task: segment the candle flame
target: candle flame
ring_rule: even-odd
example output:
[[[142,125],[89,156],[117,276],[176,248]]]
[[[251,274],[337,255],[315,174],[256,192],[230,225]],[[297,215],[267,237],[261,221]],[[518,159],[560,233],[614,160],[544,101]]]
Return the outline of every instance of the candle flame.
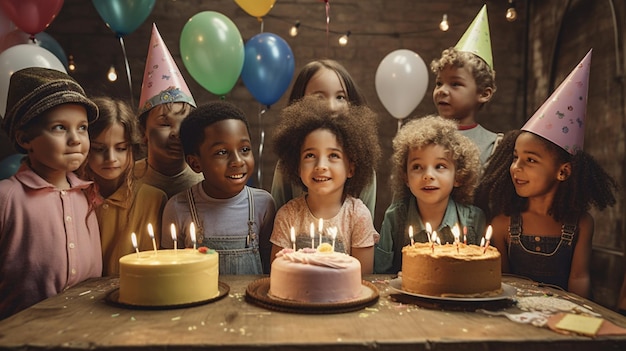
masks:
[[[132,244],[135,249],[137,249],[138,246],[137,241],[137,237],[135,233],[133,232],[132,231],[131,238]]]
[[[313,221],[310,225],[310,235],[311,239],[313,239],[315,235],[315,229]]]
[[[480,245],[482,248],[485,244],[485,238],[483,238],[485,237],[481,238],[481,242]]]
[[[488,242],[489,241],[492,235],[492,227],[490,224],[487,228],[485,236],[485,238]]]
[[[174,224],[172,223],[170,227],[171,235],[173,240],[175,241],[177,240],[176,229]]]
[[[147,225],[148,233],[151,239],[154,239],[154,234],[153,227],[151,223],[150,223]]]
[[[319,220],[318,226],[318,230],[321,234],[323,230],[323,220],[321,217]]]
[[[451,230],[454,237],[455,242],[458,242],[460,237],[460,230],[458,224],[455,224]]]
[[[431,241],[434,245],[435,241],[436,243],[438,238],[436,231],[433,231],[432,234],[431,239]]]
[[[290,233],[291,241],[294,242],[296,241],[295,232],[295,231],[294,227],[291,227]]]
[[[413,230],[412,224],[410,227],[409,225],[409,237],[412,239],[414,235]]]
[[[331,239],[335,240],[338,232],[338,228],[336,227],[332,227],[328,228],[328,230],[329,234],[330,232],[331,238]]]
[[[428,235],[430,235],[432,232],[432,225],[431,227],[430,223],[427,222],[425,225],[425,228]]]
[[[196,241],[196,235],[195,226],[193,222],[191,222],[190,227],[190,234],[192,242],[195,243]]]

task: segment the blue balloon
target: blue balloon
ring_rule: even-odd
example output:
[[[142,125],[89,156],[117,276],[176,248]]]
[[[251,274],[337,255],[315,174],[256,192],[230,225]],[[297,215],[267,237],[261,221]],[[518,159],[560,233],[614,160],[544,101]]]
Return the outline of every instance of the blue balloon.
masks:
[[[0,161],[0,180],[9,178],[16,173],[20,166],[22,160],[25,155],[17,153],[19,154],[14,154],[7,157]]]
[[[294,57],[291,49],[285,40],[275,34],[269,33],[261,33],[251,38],[245,45],[245,52],[244,63],[241,75],[242,80],[244,84],[257,101],[267,106],[271,105],[278,101],[289,86],[292,79],[295,67]]]
[[[46,49],[56,56],[59,59],[66,69],[68,69],[69,65],[68,59],[66,54],[64,50],[60,44],[51,36],[45,32],[40,32],[35,35],[36,44]]]
[[[135,31],[147,18],[152,11],[157,0],[92,0],[93,4],[101,17],[112,31],[116,33],[117,37],[122,37]]]

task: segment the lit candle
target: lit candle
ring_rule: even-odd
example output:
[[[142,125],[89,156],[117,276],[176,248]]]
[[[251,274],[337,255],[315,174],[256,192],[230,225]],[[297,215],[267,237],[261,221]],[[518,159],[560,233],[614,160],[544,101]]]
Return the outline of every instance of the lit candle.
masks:
[[[156,244],[155,237],[152,225],[150,222],[147,226],[148,232],[150,237],[152,241],[154,252],[156,256],[157,253],[157,249]]]
[[[315,237],[314,225],[315,224],[311,223],[310,228],[311,245],[312,250],[314,247],[314,235]]]
[[[487,228],[486,233],[484,238],[486,241],[483,253],[485,253],[490,243],[490,239],[492,235],[492,227],[490,224]]]
[[[174,244],[174,249],[176,253],[177,250],[177,238],[175,225],[172,223],[170,227],[171,232],[171,236]]]
[[[136,252],[138,259],[139,257],[139,252],[138,247],[136,234],[133,232],[132,231],[131,238],[132,244]]]
[[[413,229],[412,225],[410,226],[409,227],[409,231],[410,245],[413,246],[414,244],[414,238]]]
[[[431,250],[433,254],[434,252],[434,246],[438,239],[438,237],[436,231],[434,231],[432,232],[431,241]]]
[[[318,226],[319,236],[320,234],[319,242],[320,246],[322,243],[323,225],[323,220],[321,217],[319,220]]]
[[[484,237],[482,238],[481,239],[480,247],[483,247],[485,244],[485,238]]]
[[[463,232],[464,244],[467,245],[467,228],[465,225],[463,228]]]
[[[432,230],[432,226],[427,222],[425,225],[426,235],[429,242],[432,242],[431,237]]]
[[[195,226],[193,222],[191,222],[190,227],[190,235],[193,245],[193,249],[196,250],[196,237]]]
[[[460,233],[460,231],[458,225],[455,225],[452,229],[452,233],[454,237],[454,242],[456,246],[457,252],[458,254],[459,252]]]
[[[296,240],[295,231],[294,227],[291,227],[290,234],[291,241],[292,243],[292,247],[295,252],[296,250]]]
[[[332,249],[334,252],[335,246],[335,241],[338,230],[337,227],[330,227],[329,230],[330,235],[331,233],[332,245]]]

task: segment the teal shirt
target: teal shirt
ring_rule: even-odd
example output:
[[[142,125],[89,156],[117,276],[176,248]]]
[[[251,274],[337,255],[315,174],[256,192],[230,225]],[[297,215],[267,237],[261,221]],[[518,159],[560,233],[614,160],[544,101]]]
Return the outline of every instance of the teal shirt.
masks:
[[[380,233],[380,241],[375,245],[374,264],[374,272],[379,274],[388,273],[394,274],[401,270],[402,262],[402,248],[410,243],[408,232],[409,225],[414,227],[414,242],[428,242],[428,238],[417,207],[417,199],[412,195],[408,198],[392,203],[386,210]],[[479,245],[486,228],[486,219],[482,210],[476,206],[459,204],[450,198],[441,224],[438,228],[433,228],[437,233],[442,243],[452,243],[454,239],[450,229],[457,223],[460,228],[467,227],[467,243]]]

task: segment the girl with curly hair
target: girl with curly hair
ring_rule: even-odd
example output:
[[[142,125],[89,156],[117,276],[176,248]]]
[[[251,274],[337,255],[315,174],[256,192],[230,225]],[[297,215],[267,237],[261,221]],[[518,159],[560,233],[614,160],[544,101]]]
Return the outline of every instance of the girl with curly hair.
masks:
[[[415,233],[414,240],[418,242],[428,242],[427,223],[436,231],[442,243],[455,241],[450,229],[456,225],[465,230],[468,244],[479,244],[486,223],[483,211],[477,207],[470,205],[480,172],[479,150],[472,141],[458,132],[456,122],[437,116],[429,116],[413,120],[404,125],[393,140],[393,151],[392,186],[395,200],[388,208],[383,219],[380,239],[375,248],[375,273],[397,273],[402,267],[401,249],[410,243],[409,227],[413,227]]]
[[[350,106],[337,110],[330,109],[327,103],[315,97],[307,97],[283,109],[273,141],[273,145],[284,173],[290,181],[298,183],[305,191],[303,195],[291,200],[278,210],[270,240],[273,244],[272,261],[279,250],[292,247],[291,228],[295,231],[297,249],[311,247],[312,241],[316,247],[319,243],[333,241],[327,229],[335,226],[338,230],[335,240],[335,251],[351,254],[361,262],[362,273],[371,273],[373,264],[373,246],[378,234],[373,225],[369,210],[357,196],[371,180],[375,166],[381,155],[376,129],[376,114],[365,106]],[[310,234],[311,223],[315,225],[314,238]],[[321,221],[323,230],[319,232],[318,225]]]
[[[616,183],[593,158],[582,150],[584,135],[587,90],[591,51],[535,114],[520,130],[508,133],[490,160],[476,195],[476,202],[492,217],[493,235],[492,242],[502,255],[502,271],[524,276],[545,284],[551,284],[585,297],[591,297],[590,266],[594,221],[588,211],[592,205],[601,210],[616,203],[613,191],[618,187]]]

